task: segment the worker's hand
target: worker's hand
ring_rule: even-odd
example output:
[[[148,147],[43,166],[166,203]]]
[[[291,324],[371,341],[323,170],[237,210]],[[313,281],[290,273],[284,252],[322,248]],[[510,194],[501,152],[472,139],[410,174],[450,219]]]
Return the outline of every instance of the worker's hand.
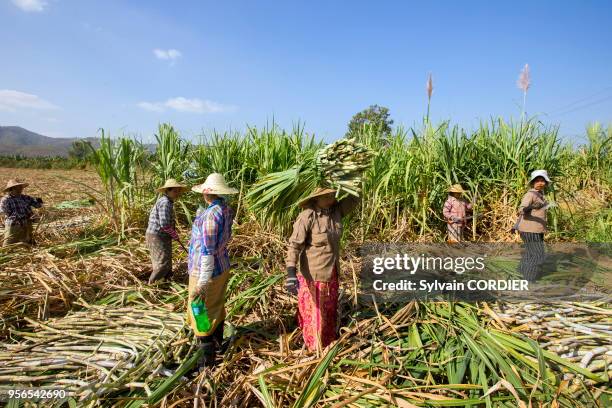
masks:
[[[544,206],[544,209],[548,209],[557,207],[559,205],[555,202],[551,202],[553,201],[549,202]]]
[[[43,202],[42,198],[38,197],[39,198],[35,198],[35,201],[40,204],[43,204]]]
[[[208,286],[208,282],[204,283],[199,283],[196,287],[194,291],[194,296],[203,298],[205,297]]]
[[[297,295],[299,287],[299,282],[297,278],[298,277],[288,277],[286,280],[285,284],[285,288],[288,293],[292,295]]]
[[[164,226],[166,227],[162,227],[162,231],[170,235],[172,239],[178,241],[179,239],[179,238],[178,234],[175,229],[169,226]]]
[[[287,269],[287,278],[285,284],[286,291],[290,294],[295,295],[297,295],[299,287],[299,282],[296,276],[296,267],[294,266],[288,266]]]

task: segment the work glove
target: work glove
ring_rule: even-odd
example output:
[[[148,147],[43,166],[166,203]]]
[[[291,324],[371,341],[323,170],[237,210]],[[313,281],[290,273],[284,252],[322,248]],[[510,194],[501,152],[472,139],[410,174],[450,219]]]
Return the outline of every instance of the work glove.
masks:
[[[40,204],[43,204],[43,202],[42,198],[38,197],[39,198],[35,198],[35,201]]]
[[[542,208],[547,209],[554,208],[558,206],[559,205],[555,202],[549,202]]]
[[[213,255],[202,255],[198,278],[197,287],[196,285],[195,295],[198,296],[204,297],[205,294],[208,288],[208,286],[211,280],[214,269],[214,259]]]
[[[296,276],[296,268],[294,267],[287,267],[287,276],[285,286],[286,291],[290,294],[295,295],[297,295],[299,287],[299,282]]]
[[[178,241],[179,239],[178,233],[176,231],[173,227],[167,226],[165,226],[161,228],[161,230],[171,236],[172,239]]]

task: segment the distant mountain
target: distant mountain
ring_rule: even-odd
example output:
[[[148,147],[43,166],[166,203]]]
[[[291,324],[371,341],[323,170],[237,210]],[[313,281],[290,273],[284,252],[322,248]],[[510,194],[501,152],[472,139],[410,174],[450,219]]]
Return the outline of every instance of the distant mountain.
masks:
[[[41,135],[17,126],[0,126],[0,155],[21,155],[29,157],[42,156],[61,156],[66,157],[73,142],[77,140],[84,140],[89,141],[96,147],[100,141],[96,138],[86,138],[82,139],[72,138],[54,138]]]

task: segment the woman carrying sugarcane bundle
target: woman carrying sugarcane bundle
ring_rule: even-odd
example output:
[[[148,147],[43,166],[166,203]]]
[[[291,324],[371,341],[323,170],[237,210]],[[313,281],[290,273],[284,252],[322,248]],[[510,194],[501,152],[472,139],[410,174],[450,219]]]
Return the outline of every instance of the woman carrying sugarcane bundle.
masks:
[[[236,189],[229,187],[221,174],[214,173],[209,175],[204,183],[193,187],[191,190],[201,194],[207,206],[199,209],[193,222],[192,233],[189,246],[188,267],[189,276],[188,297],[188,305],[197,297],[201,297],[204,301],[210,323],[210,329],[205,332],[199,331],[192,310],[188,306],[188,321],[198,339],[200,348],[204,351],[199,363],[200,368],[214,365],[217,351],[222,350],[224,321],[225,317],[225,294],[230,273],[230,261],[227,246],[231,237],[234,215],[223,196],[238,193]]]
[[[342,218],[350,212],[359,202],[359,197],[350,196],[338,202],[335,198],[335,190],[324,188],[317,188],[314,192],[300,202],[299,206],[303,208],[293,226],[293,232],[289,240],[286,261],[287,274],[286,289],[290,294],[297,294],[298,300],[297,318],[306,347],[311,351],[323,349],[337,338],[337,321],[338,305],[340,242],[342,231]],[[298,263],[300,268],[298,274],[297,269]]]
[[[169,179],[156,191],[161,194],[150,212],[147,230],[145,236],[146,242],[150,252],[150,257],[152,265],[152,272],[149,278],[149,284],[161,279],[168,277],[172,272],[172,240],[180,241],[176,231],[176,227],[174,211],[174,202],[189,188],[179,183],[174,179]]]
[[[32,245],[34,243],[32,222],[33,208],[41,208],[44,201],[40,198],[34,198],[28,195],[23,194],[23,190],[30,184],[14,179],[8,181],[3,191],[7,194],[0,200],[0,211],[4,216],[4,235],[3,246],[18,244]]]
[[[472,209],[472,205],[461,197],[466,192],[460,184],[453,184],[448,190],[448,197],[443,208],[443,215],[447,223],[448,236],[447,241],[450,243],[455,243],[464,241],[464,237],[463,233],[465,228],[467,219],[469,218],[468,214]]]
[[[547,209],[553,207],[554,203],[548,203],[544,196],[544,191],[551,181],[546,170],[536,170],[531,173],[529,183],[531,187],[523,197],[519,207],[519,217],[513,229],[519,232],[521,239],[524,244],[524,249],[519,267],[521,273],[526,280],[531,281],[536,281],[541,271],[541,266],[545,259],[544,237],[547,227]]]

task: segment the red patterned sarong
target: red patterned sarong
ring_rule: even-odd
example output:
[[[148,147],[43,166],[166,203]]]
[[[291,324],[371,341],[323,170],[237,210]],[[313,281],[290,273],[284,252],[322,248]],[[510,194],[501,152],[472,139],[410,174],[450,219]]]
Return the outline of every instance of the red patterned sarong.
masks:
[[[334,270],[332,278],[329,282],[319,281],[308,281],[300,274],[297,275],[299,282],[297,319],[302,332],[304,341],[307,347],[311,351],[315,351],[318,345],[323,349],[337,338],[337,322],[338,294],[339,284],[336,271]]]

